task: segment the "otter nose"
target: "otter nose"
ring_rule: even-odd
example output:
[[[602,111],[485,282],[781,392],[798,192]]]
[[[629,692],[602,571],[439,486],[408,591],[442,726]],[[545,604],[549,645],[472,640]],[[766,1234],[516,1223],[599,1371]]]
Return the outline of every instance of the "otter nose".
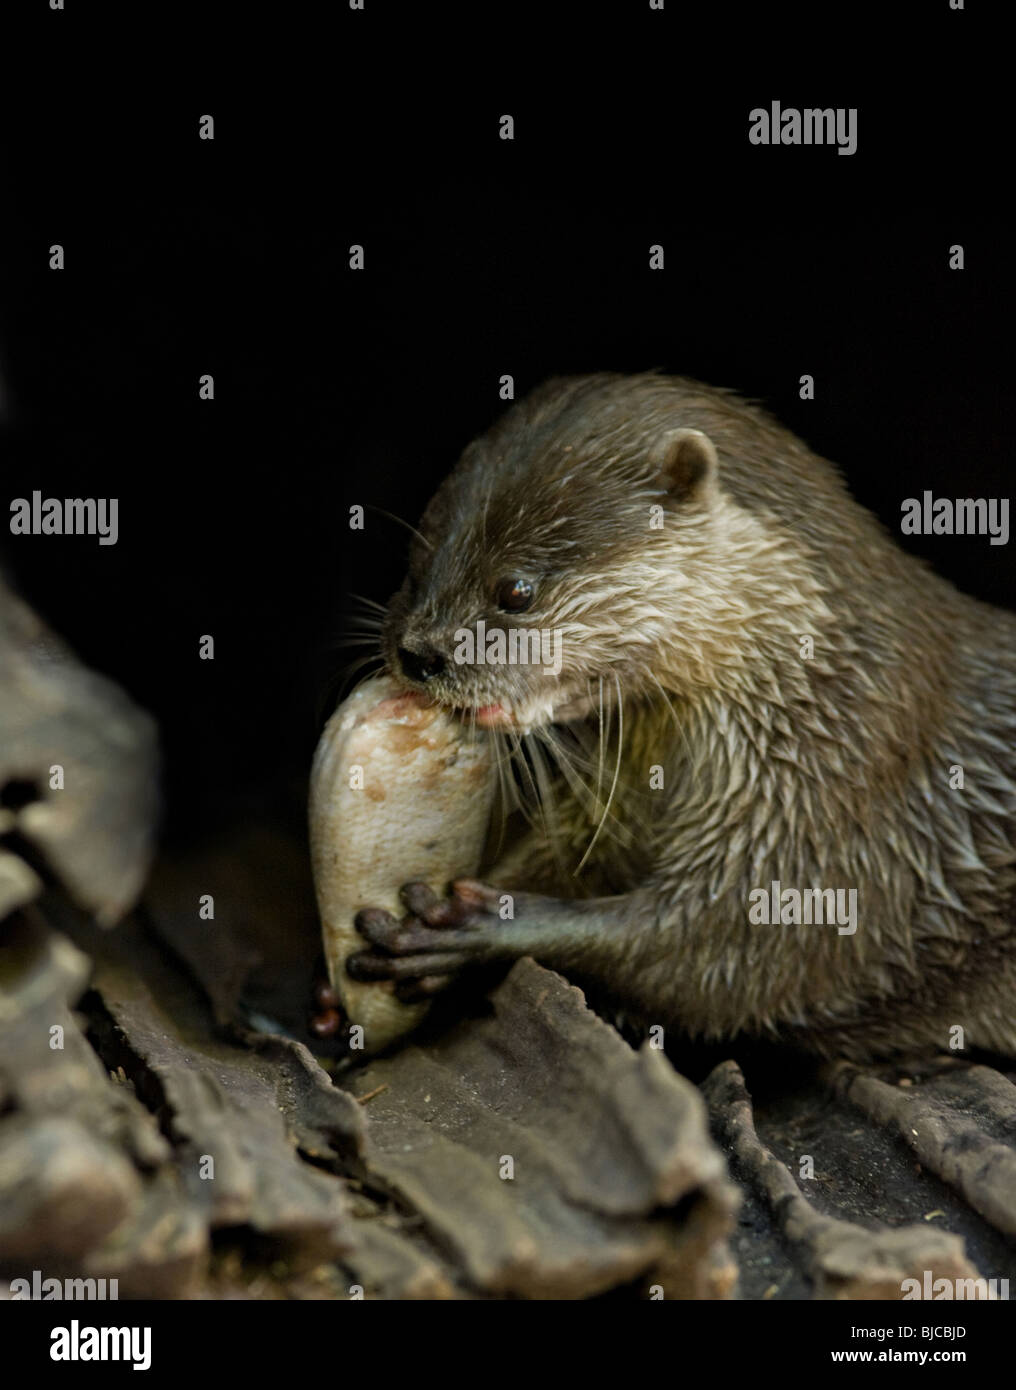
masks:
[[[416,651],[399,646],[397,654],[403,672],[409,679],[423,683],[437,677],[445,669],[445,659],[434,649],[429,647]]]

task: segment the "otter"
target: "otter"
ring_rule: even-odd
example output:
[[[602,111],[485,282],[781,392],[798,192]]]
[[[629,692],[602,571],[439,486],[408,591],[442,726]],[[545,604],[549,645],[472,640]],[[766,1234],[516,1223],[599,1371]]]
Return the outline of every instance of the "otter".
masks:
[[[667,375],[599,375],[552,380],[506,412],[486,435],[470,444],[426,508],[410,551],[408,575],[384,618],[382,649],[390,673],[501,740],[521,768],[505,785],[537,790],[546,810],[479,880],[458,880],[444,898],[418,883],[403,886],[404,918],[366,908],[355,922],[366,946],[346,966],[356,980],[391,979],[405,1000],[433,994],[469,967],[531,955],[629,1018],[713,1042],[743,1033],[858,1061],[957,1045],[1016,1056],[1016,750],[1016,616],[966,596],[900,547],[848,491],[838,472],[768,414],[730,391]],[[550,630],[561,639],[556,665],[456,662],[457,635],[483,621],[487,628]],[[856,892],[855,928],[783,906],[787,889],[820,905]]]

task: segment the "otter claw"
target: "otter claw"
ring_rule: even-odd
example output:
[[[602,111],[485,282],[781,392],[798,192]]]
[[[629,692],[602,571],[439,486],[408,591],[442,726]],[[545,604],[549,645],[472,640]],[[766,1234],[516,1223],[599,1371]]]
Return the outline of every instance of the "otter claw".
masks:
[[[373,946],[384,952],[394,955],[433,950],[437,947],[435,930],[414,916],[408,916],[400,921],[391,914],[379,909],[364,909],[356,916],[355,925],[362,936]]]
[[[400,891],[400,898],[410,915],[420,919],[432,927],[449,927],[462,930],[471,930],[483,924],[476,916],[478,911],[496,911],[498,896],[495,891],[471,880],[461,880],[452,884],[451,897],[441,898],[427,884],[419,882],[406,883]]]
[[[417,881],[405,884],[400,890],[399,896],[409,915],[420,919],[433,926],[443,926],[450,920],[447,908],[447,902],[432,890],[428,884]]]
[[[371,948],[352,955],[345,967],[352,978],[362,982],[389,980],[398,983],[397,995],[408,1003],[429,997],[447,987],[459,971],[492,958],[491,915],[496,913],[500,900],[499,892],[473,880],[460,880],[453,883],[451,897],[441,898],[425,883],[416,881],[405,884],[399,894],[408,914],[401,921],[385,910],[365,907],[355,917],[355,926]]]

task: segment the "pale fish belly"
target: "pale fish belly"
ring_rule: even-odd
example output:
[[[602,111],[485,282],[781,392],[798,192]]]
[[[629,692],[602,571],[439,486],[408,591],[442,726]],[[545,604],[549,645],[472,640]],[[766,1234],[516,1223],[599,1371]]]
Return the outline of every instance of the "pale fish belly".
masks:
[[[442,892],[451,878],[475,874],[485,843],[495,786],[495,758],[489,735],[472,729],[416,692],[407,692],[387,675],[366,681],[335,711],[321,735],[312,766],[309,809],[310,849],[325,952],[331,981],[350,1022],[363,1026],[365,1051],[375,1052],[417,1025],[428,1009],[427,1003],[406,1005],[395,997],[392,981],[361,983],[351,980],[344,969],[348,956],[368,947],[352,923],[361,907],[379,907],[403,916],[397,889],[407,881],[422,880]]]

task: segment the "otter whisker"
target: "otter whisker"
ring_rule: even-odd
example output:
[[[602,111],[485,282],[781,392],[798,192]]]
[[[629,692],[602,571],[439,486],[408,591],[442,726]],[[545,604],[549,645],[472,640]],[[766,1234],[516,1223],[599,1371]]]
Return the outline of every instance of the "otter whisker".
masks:
[[[533,811],[537,817],[535,822],[525,799],[520,799],[519,808],[529,824],[534,828],[538,827],[545,836],[549,833],[546,818],[537,786],[523,748],[521,737],[510,731],[506,731],[511,744],[513,765],[519,769],[520,774],[527,784],[532,800]]]
[[[518,788],[514,777],[511,773],[512,755],[507,739],[499,732],[492,733],[499,774],[502,780],[504,804],[506,808],[506,816],[516,810],[521,809]]]
[[[363,631],[374,631],[379,632],[383,630],[383,620],[379,617],[358,614],[352,616],[351,622],[354,626],[354,630]]]
[[[365,635],[358,636],[343,636],[331,644],[330,650],[339,650],[356,646],[369,646],[373,648],[381,655],[377,634]]]
[[[349,597],[354,600],[372,609],[381,615],[386,616],[388,612],[388,605],[362,595],[350,592]]]
[[[488,482],[487,495],[481,513],[481,531],[484,548],[486,549],[487,543],[486,521],[492,495],[494,479],[492,474]]]
[[[597,805],[600,801],[604,764],[604,714],[603,677],[601,672],[598,677],[598,732],[599,736],[598,747],[599,760],[597,773],[596,796]]]
[[[376,512],[402,526],[418,539],[425,545],[427,549],[433,551],[434,545],[414,527],[400,517],[375,504],[366,504],[366,509]]]
[[[611,808],[620,773],[623,744],[623,693],[617,673],[613,672],[614,679],[617,692],[618,728],[617,753],[612,783],[604,811],[587,848],[575,872],[580,874],[598,839]]]
[[[373,653],[361,657],[347,666],[341,673],[343,680],[347,680],[354,674],[361,669],[368,666],[379,663],[383,660],[379,653]]]
[[[496,800],[498,819],[496,841],[490,853],[493,862],[497,862],[501,855],[504,846],[507,826],[511,811],[517,803],[517,795],[509,796],[509,780],[506,773],[506,766],[511,760],[505,756],[504,740],[496,733],[490,736],[498,782],[498,795]],[[511,793],[515,793],[514,781],[510,781]]]
[[[341,700],[352,694],[383,667],[383,659],[379,652],[360,657],[347,665],[325,682],[315,702],[315,725],[320,726]],[[367,668],[351,690],[347,690],[347,684],[356,672],[366,667]]]
[[[595,790],[582,778],[576,759],[554,726],[544,726],[534,730],[532,734],[542,742],[575,795],[578,804],[584,811],[591,806],[595,810],[597,799]]]
[[[624,807],[623,822],[616,813],[604,825],[604,832],[619,845],[629,849],[634,842],[636,835],[652,832],[644,810],[630,800]],[[570,765],[574,777],[579,780],[581,770],[592,774],[597,768],[597,760],[589,751],[586,744],[590,731],[582,725],[568,729],[567,762],[562,759],[561,766],[566,776]],[[583,781],[580,793],[575,784],[571,784],[577,800],[592,822],[600,813],[601,800],[599,789]],[[565,746],[554,739],[553,747],[565,755]],[[560,731],[550,728],[546,732],[552,736]]]
[[[552,780],[549,773],[539,740],[528,738],[527,745],[536,780],[539,786],[541,801],[545,809],[545,822],[548,828],[548,840],[552,853],[560,871],[565,873],[565,866],[562,842],[562,834]]]

